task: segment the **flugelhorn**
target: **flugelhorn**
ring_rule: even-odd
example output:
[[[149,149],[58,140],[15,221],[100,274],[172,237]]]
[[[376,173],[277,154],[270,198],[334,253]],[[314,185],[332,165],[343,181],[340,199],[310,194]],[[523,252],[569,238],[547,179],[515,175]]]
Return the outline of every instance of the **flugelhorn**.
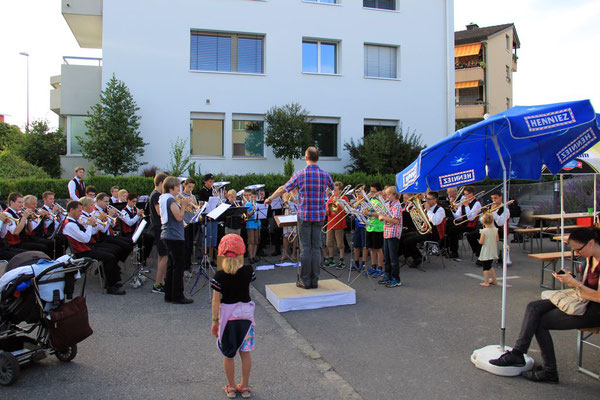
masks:
[[[418,233],[423,235],[431,233],[432,229],[432,226],[426,213],[422,206],[421,199],[422,194],[415,194],[407,200],[407,209],[412,220],[416,228]]]

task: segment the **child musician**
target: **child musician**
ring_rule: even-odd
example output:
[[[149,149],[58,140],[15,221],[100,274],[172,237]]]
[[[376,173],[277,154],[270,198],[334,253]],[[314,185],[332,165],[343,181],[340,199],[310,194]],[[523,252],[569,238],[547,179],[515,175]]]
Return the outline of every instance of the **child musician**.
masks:
[[[136,206],[138,200],[138,196],[133,193],[128,193],[127,198],[127,206],[122,210],[120,214],[121,228],[121,236],[127,238],[131,238],[139,221],[141,220],[144,214],[143,209],[137,209]]]
[[[401,286],[401,282],[399,272],[399,248],[402,231],[402,208],[399,201],[399,195],[394,187],[388,187],[385,192],[388,202],[386,206],[389,211],[389,216],[379,214],[379,220],[384,222],[384,255],[385,273],[382,279],[377,282],[391,288]]]
[[[258,218],[258,213],[256,208],[257,196],[257,191],[253,189],[250,193],[250,201],[245,204],[247,208],[248,218],[246,222],[246,226],[248,242],[248,255],[250,263],[253,263],[257,261],[256,257],[261,225],[261,222]]]
[[[160,238],[165,241],[168,249],[169,256],[165,281],[165,301],[180,304],[186,304],[193,303],[193,299],[185,297],[184,292],[183,276],[185,265],[184,259],[185,247],[185,240],[183,224],[184,211],[190,202],[190,197],[185,197],[181,199],[181,205],[177,204],[175,199],[180,191],[180,180],[176,177],[170,176],[165,179],[163,186],[164,192],[159,199],[161,225],[161,234]]]
[[[327,225],[326,242],[329,257],[325,261],[325,266],[330,267],[335,266],[334,257],[334,244],[336,244],[339,252],[339,261],[335,269],[341,269],[345,268],[344,253],[345,249],[344,242],[344,235],[346,227],[346,213],[341,205],[336,201],[340,199],[348,202],[348,198],[346,196],[340,197],[343,189],[343,183],[338,181],[334,183],[333,194],[327,203]]]
[[[283,253],[280,261],[282,262],[289,258],[292,261],[296,262],[297,246],[298,241],[297,236],[298,228],[297,227],[283,227]],[[290,192],[284,193],[283,197],[284,203],[288,203],[285,209],[285,215],[297,215],[299,210],[298,201],[298,191],[296,187]],[[289,249],[291,243],[292,245],[291,257],[290,255]]]

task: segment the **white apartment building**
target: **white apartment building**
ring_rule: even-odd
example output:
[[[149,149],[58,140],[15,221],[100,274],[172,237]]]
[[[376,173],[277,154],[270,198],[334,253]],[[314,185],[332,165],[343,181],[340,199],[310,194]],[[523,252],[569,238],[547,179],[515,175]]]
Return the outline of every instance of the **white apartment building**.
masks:
[[[102,48],[102,66],[89,66],[90,84],[87,90],[80,89],[81,100],[68,110],[60,108],[66,94],[68,76],[53,77],[55,111],[67,130],[69,153],[63,160],[63,168],[70,172],[70,165],[82,163],[74,137],[85,133],[82,122],[88,109],[99,97],[96,75],[101,72],[101,88],[114,75],[128,86],[140,108],[141,133],[148,145],[143,160],[164,170],[169,164],[171,143],[178,138],[187,139],[193,160],[200,164],[202,172],[235,174],[283,172],[283,164],[264,143],[264,114],[269,108],[295,102],[309,111],[315,141],[321,151],[321,166],[328,171],[342,172],[350,160],[343,143],[360,139],[375,126],[402,126],[421,133],[425,144],[431,144],[454,131],[454,51],[453,0],[197,0],[193,1],[95,0],[62,0],[62,13],[81,47]]]

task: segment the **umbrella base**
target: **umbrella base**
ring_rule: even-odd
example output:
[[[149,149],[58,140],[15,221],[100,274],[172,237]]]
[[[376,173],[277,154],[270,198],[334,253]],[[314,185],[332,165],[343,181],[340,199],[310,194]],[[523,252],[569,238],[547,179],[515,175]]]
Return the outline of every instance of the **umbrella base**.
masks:
[[[471,356],[471,362],[478,368],[493,374],[501,376],[516,376],[521,374],[521,372],[527,371],[533,368],[534,360],[526,354],[524,355],[526,365],[522,367],[501,367],[490,364],[489,360],[497,359],[506,351],[511,350],[511,347],[505,346],[504,352],[499,345],[490,345],[480,349],[476,349]]]

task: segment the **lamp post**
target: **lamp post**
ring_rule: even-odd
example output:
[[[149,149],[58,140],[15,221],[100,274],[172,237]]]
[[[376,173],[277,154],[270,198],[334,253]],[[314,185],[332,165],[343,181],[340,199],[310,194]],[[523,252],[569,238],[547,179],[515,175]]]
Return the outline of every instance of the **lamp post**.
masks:
[[[27,52],[21,52],[18,54],[25,56],[26,56],[27,60],[27,122],[26,131],[29,132],[29,120],[30,122],[29,115],[29,53]]]

